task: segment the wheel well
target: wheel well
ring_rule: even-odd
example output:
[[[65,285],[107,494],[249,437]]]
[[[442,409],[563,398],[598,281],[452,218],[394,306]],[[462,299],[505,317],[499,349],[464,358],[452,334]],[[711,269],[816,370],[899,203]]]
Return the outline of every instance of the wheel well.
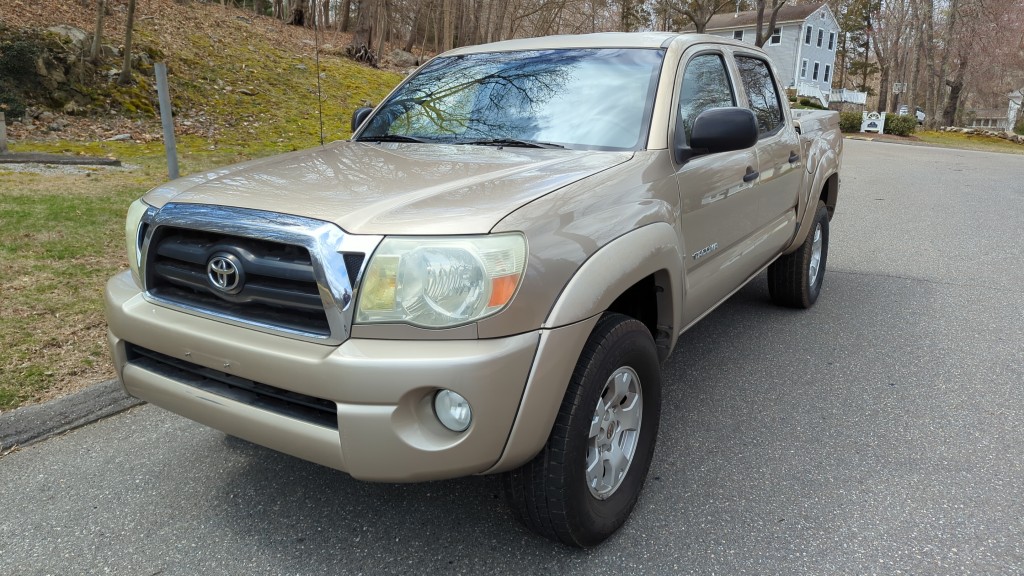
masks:
[[[670,350],[672,315],[669,293],[670,286],[668,273],[663,270],[650,275],[640,280],[625,291],[607,308],[607,312],[617,312],[637,319],[647,327],[656,343],[660,358],[663,362]]]
[[[822,188],[819,199],[825,203],[828,213],[829,221],[833,217],[837,202],[839,183],[839,176],[837,172],[828,178]]]

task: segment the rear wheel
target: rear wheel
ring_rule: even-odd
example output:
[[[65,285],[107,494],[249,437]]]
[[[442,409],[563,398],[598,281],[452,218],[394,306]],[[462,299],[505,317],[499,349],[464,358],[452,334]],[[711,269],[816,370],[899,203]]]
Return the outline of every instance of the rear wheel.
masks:
[[[656,347],[648,329],[639,321],[620,314],[606,314],[596,325],[577,363],[547,444],[531,462],[505,475],[506,496],[514,513],[527,527],[548,538],[581,547],[596,545],[614,533],[628,518],[640,494],[653,454],[660,413],[661,376]]]
[[[803,244],[794,252],[781,257],[768,267],[768,286],[771,297],[777,304],[798,308],[810,308],[819,296],[824,278],[828,252],[829,238],[829,224],[827,208],[823,202],[819,201],[812,226]]]

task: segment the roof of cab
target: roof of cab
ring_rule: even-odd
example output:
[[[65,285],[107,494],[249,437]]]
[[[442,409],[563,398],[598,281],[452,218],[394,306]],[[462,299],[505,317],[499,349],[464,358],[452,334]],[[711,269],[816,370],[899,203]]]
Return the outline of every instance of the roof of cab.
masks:
[[[722,37],[702,34],[667,32],[605,32],[601,33],[570,35],[559,35],[531,38],[515,39],[457,48],[443,54],[447,56],[491,52],[538,50],[572,48],[646,48],[653,49],[666,47],[676,40],[685,40],[689,43],[704,42],[731,44],[736,42]]]

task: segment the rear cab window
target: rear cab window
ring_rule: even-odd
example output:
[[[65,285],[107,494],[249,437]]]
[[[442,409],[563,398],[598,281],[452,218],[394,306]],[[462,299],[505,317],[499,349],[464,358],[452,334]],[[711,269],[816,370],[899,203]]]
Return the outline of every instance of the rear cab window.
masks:
[[[776,133],[784,126],[783,109],[777,87],[767,62],[759,58],[736,54],[735,60],[743,89],[747,97],[749,108],[755,113],[761,138]]]

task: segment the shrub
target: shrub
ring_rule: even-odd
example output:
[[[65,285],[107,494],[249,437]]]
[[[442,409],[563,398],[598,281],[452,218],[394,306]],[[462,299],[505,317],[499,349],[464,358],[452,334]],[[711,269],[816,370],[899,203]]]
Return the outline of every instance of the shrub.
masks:
[[[917,125],[916,117],[910,115],[900,116],[892,114],[886,116],[884,128],[884,133],[902,136],[908,136],[914,133]]]
[[[9,88],[4,82],[0,81],[0,112],[4,113],[7,119],[21,118],[25,115],[26,105],[24,99],[18,92]]]
[[[0,74],[15,81],[25,81],[31,78],[35,71],[35,60],[40,52],[39,47],[31,41],[24,39],[14,39],[14,40],[0,42]]]
[[[803,106],[809,106],[812,104],[811,103],[810,99],[806,98],[802,98],[799,100],[799,104]]]
[[[862,120],[862,114],[857,112],[841,112],[839,125],[842,132],[847,133],[854,133],[860,131]]]

